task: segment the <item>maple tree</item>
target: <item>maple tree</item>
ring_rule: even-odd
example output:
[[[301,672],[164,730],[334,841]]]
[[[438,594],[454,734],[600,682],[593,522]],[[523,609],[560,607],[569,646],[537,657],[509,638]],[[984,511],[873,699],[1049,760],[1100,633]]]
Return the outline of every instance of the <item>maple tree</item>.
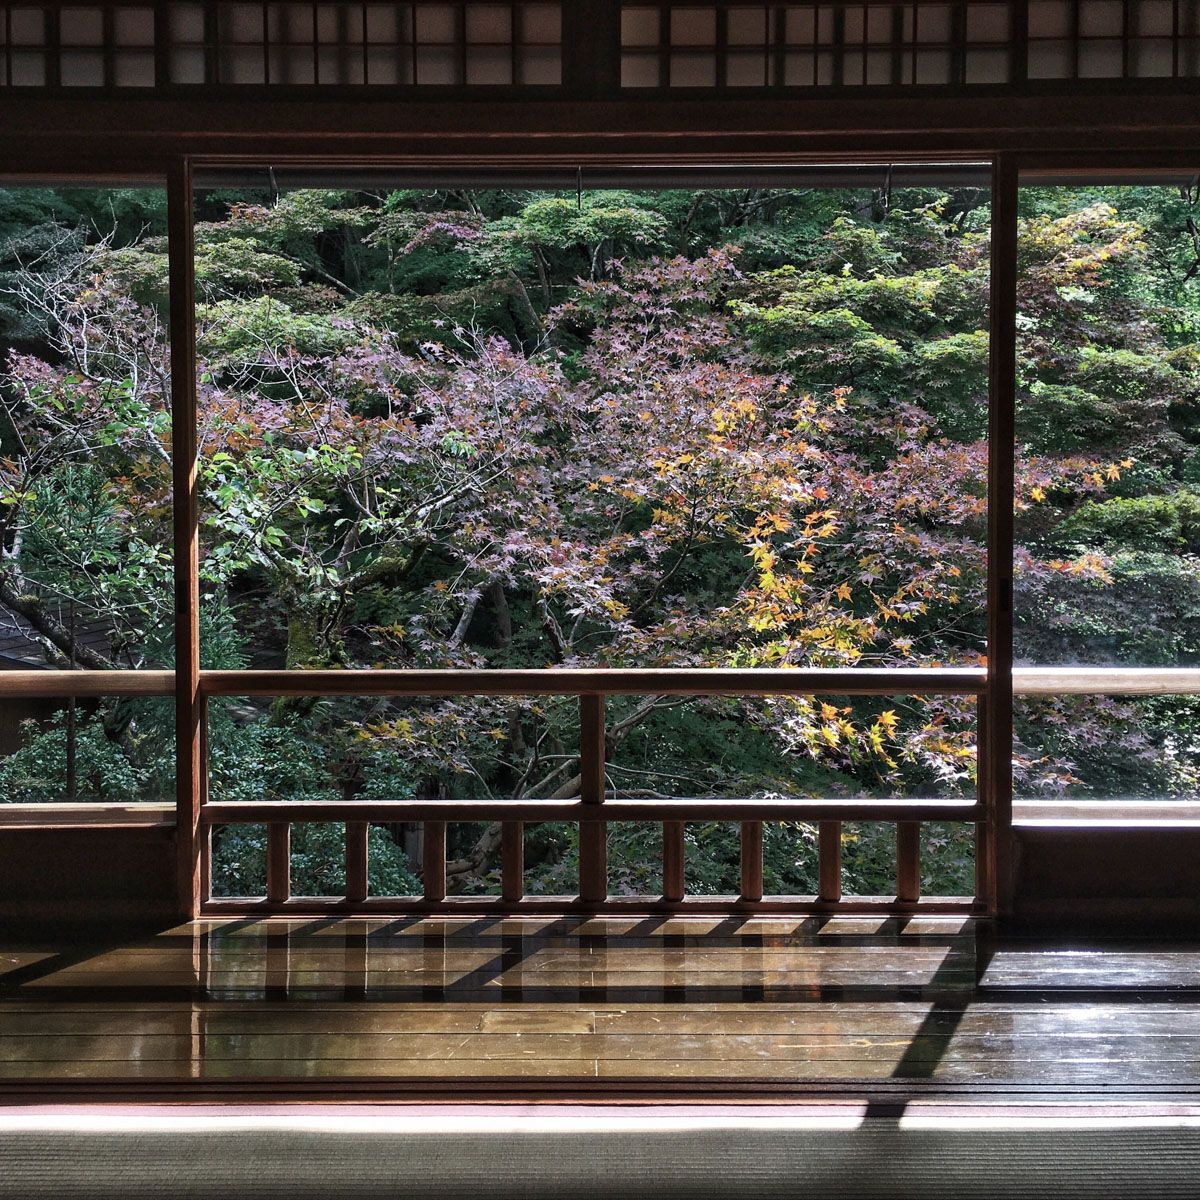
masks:
[[[985,661],[987,195],[908,193],[883,210],[869,193],[735,193],[592,194],[295,192],[278,198],[202,195],[197,250],[204,666],[924,665]],[[1162,643],[1160,662],[1190,654],[1191,589],[1158,601],[1150,620],[1132,615],[1159,579],[1193,580],[1195,351],[1144,288],[1149,224],[1102,201],[1072,208],[1047,193],[1023,223],[1018,602],[1021,651],[1037,662],[1087,657],[1083,626],[1106,621],[1127,640],[1108,661]],[[29,622],[51,661],[136,667],[169,661],[169,407],[163,323],[166,242],[152,231],[99,238],[78,234],[17,260],[5,292],[25,331],[8,359],[0,601]],[[621,794],[960,794],[974,787],[974,711],[966,701],[914,697],[679,700],[611,700],[609,785]],[[290,700],[214,707],[212,795],[573,795],[578,788],[577,719],[573,701],[473,699],[451,702]],[[1153,758],[1165,737],[1179,737],[1181,707],[1058,702],[1022,712],[1020,785],[1053,794],[1084,786],[1177,790],[1190,777],[1186,754]],[[165,792],[170,765],[152,716],[126,710],[89,754],[116,752]],[[811,892],[816,852],[804,826],[767,830],[768,888]],[[530,889],[573,890],[574,830],[547,826],[530,832]],[[499,827],[456,831],[449,879],[459,889],[494,887]],[[689,879],[706,891],[732,887],[732,830],[689,826]],[[613,827],[613,885],[635,892],[657,887],[654,831]],[[847,830],[850,890],[889,890],[887,830]],[[297,848],[315,890],[336,890],[337,829],[298,831]],[[261,870],[261,833],[224,833],[225,889],[252,888]],[[970,890],[969,846],[955,831],[930,834],[938,886]],[[375,891],[417,886],[392,837],[374,829]],[[9,784],[47,769],[50,729],[4,763]],[[62,617],[66,602],[106,623],[106,648],[84,650]]]

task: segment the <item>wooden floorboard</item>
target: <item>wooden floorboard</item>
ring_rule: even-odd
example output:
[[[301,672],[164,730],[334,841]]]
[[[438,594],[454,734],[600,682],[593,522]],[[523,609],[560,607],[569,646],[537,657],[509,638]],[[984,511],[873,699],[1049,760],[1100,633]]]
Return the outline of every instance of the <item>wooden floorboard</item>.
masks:
[[[979,959],[973,926],[962,918],[606,919],[574,917],[533,920],[208,920],[122,940],[0,945],[0,1089],[6,1094],[102,1089],[255,1087],[356,1089],[425,1087],[430,1095],[476,1094],[487,1087],[608,1089],[879,1088],[1057,1089],[1060,1093],[1161,1092],[1200,1095],[1200,943],[1092,939],[1085,943],[1003,941]]]

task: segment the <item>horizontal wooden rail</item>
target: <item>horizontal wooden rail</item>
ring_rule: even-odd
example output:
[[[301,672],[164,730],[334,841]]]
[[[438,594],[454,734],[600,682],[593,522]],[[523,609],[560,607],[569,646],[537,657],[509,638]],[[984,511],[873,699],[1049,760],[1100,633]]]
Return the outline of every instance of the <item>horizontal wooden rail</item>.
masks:
[[[818,821],[822,820],[871,821],[976,821],[983,813],[974,799],[685,799],[617,799],[592,804],[579,800],[468,800],[208,802],[201,810],[201,821],[211,824],[268,824],[278,822],[478,822],[512,820],[527,822],[632,821]]]
[[[1139,827],[1171,826],[1200,827],[1200,801],[1124,799],[1069,801],[1014,800],[1014,822],[1019,825],[1107,827],[1117,824]],[[175,804],[150,802],[118,804],[110,803],[47,803],[0,804],[0,829],[43,829],[169,827],[175,824]],[[979,816],[956,814],[935,819],[970,822]],[[886,821],[913,819],[905,813],[892,813]],[[262,821],[279,820],[279,814],[273,809]],[[336,809],[338,822],[345,819],[344,805]],[[453,805],[455,801],[428,801],[428,805]],[[288,815],[290,821],[310,818]],[[366,822],[355,831],[360,838]],[[314,802],[277,802],[288,805]],[[733,804],[738,802],[721,800],[719,804]],[[607,820],[609,810],[607,801],[604,814]],[[805,813],[797,819],[810,820]],[[438,816],[444,815],[444,808],[439,808]],[[328,802],[331,812],[336,802]],[[938,802],[920,801],[922,805]]]
[[[1200,694],[1200,668],[1136,668],[1096,666],[1092,667],[1018,667],[1013,669],[1013,690],[1016,695],[1122,694],[1137,695]]]
[[[487,670],[201,671],[200,692],[209,696],[346,695],[447,696],[763,695],[784,694],[885,695],[932,694],[971,695],[983,692],[987,673],[981,668],[814,669],[646,668],[622,669],[571,669]]]
[[[175,676],[174,671],[117,671],[48,669],[32,670],[0,671],[0,699],[13,698],[105,697],[174,696]]]
[[[387,670],[318,671],[201,671],[200,690],[206,696],[353,695],[469,696],[490,695],[742,695],[803,694],[866,695],[981,694],[987,675],[982,668],[731,669],[727,668],[640,669],[579,669],[397,671]],[[1117,694],[1200,694],[1200,668],[1085,667],[1015,667],[1012,688],[1017,695]],[[174,671],[46,670],[0,671],[0,698],[141,697],[174,695]]]
[[[103,801],[93,802],[0,803],[0,828],[54,829],[69,828],[146,828],[175,826],[177,809],[174,803],[132,803],[120,804]]]

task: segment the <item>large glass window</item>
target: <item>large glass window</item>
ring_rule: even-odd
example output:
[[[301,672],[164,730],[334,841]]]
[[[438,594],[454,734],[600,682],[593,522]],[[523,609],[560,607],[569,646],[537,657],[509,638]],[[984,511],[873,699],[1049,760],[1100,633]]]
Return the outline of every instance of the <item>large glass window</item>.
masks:
[[[827,172],[793,186],[651,190],[418,187],[351,177],[321,189],[208,177],[196,197],[197,341],[200,373],[202,666],[209,668],[817,667],[978,666],[984,663],[989,229],[987,174],[970,168],[931,176]],[[606,784],[610,796],[946,797],[975,794],[975,707],[971,700],[901,697],[610,698]],[[212,701],[210,798],[526,798],[576,795],[580,768],[576,699],[279,699]],[[659,894],[660,829],[615,824],[608,832],[613,894]],[[577,890],[577,828],[544,825],[527,832],[525,874],[530,893]],[[765,833],[769,892],[807,895],[817,890],[814,828],[769,825]],[[846,891],[878,895],[895,889],[894,828],[844,830]],[[448,845],[452,890],[499,890],[497,831],[453,824]],[[736,892],[733,829],[697,824],[687,834],[689,888]],[[970,830],[934,830],[926,843],[933,891],[972,891]],[[216,833],[214,875],[254,857],[239,878],[264,880],[265,832],[225,827]],[[412,838],[389,831],[397,863],[420,868]],[[293,863],[316,832],[293,829]],[[395,872],[372,891],[411,883],[411,871]]]
[[[1021,198],[1015,650],[1017,666],[1143,670],[1138,686],[1159,695],[1123,695],[1116,675],[1110,693],[1098,674],[1083,682],[1068,669],[1054,694],[1017,698],[1017,794],[1045,798],[1174,798],[1194,795],[1198,777],[1197,699],[1173,692],[1171,669],[1200,666],[1200,430],[1198,423],[1200,306],[1194,191],[1187,185],[1025,188]]]
[[[169,669],[174,663],[170,366],[167,338],[166,200],[163,191],[144,189],[59,190],[16,188],[0,191],[0,671],[117,670]],[[0,802],[105,801],[174,800],[174,715],[166,699],[113,697],[0,700]]]

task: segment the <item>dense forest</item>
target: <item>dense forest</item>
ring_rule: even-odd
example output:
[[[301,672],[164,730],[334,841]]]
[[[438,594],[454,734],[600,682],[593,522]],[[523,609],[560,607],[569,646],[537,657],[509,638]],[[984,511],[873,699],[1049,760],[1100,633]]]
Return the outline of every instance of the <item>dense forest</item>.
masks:
[[[729,191],[206,191],[197,196],[196,254],[202,521],[202,665],[207,667],[908,666],[984,663],[989,204],[987,191],[749,190]],[[1029,189],[1022,198],[1017,475],[1017,656],[1022,662],[1190,665],[1200,661],[1200,245],[1194,193],[1170,188]],[[0,607],[43,665],[135,669],[173,663],[166,209],[160,192],[0,191]],[[899,697],[611,698],[609,793],[625,796],[941,796],[975,788],[975,706],[959,699]],[[212,798],[566,797],[578,791],[578,712],[572,699],[279,700],[212,704]],[[1189,698],[1074,698],[1018,703],[1017,792],[1044,797],[1193,794],[1199,712]],[[0,769],[5,801],[163,799],[173,790],[173,716],[167,701],[121,700],[28,719]],[[765,888],[784,895],[815,891],[815,830],[795,822],[765,830]],[[687,825],[688,891],[736,892],[736,825]],[[527,829],[527,888],[534,893],[576,890],[575,828],[545,824]],[[610,827],[610,887],[620,895],[659,890],[658,828]],[[893,890],[892,828],[844,827],[845,890],[870,895]],[[263,829],[218,830],[213,881],[220,895],[260,894],[265,880]],[[344,885],[340,826],[293,830],[295,891],[334,895]],[[934,894],[973,891],[971,830],[925,826],[923,884]],[[452,826],[451,891],[498,888],[498,826]],[[401,828],[371,829],[371,892],[406,895],[420,888]]]

